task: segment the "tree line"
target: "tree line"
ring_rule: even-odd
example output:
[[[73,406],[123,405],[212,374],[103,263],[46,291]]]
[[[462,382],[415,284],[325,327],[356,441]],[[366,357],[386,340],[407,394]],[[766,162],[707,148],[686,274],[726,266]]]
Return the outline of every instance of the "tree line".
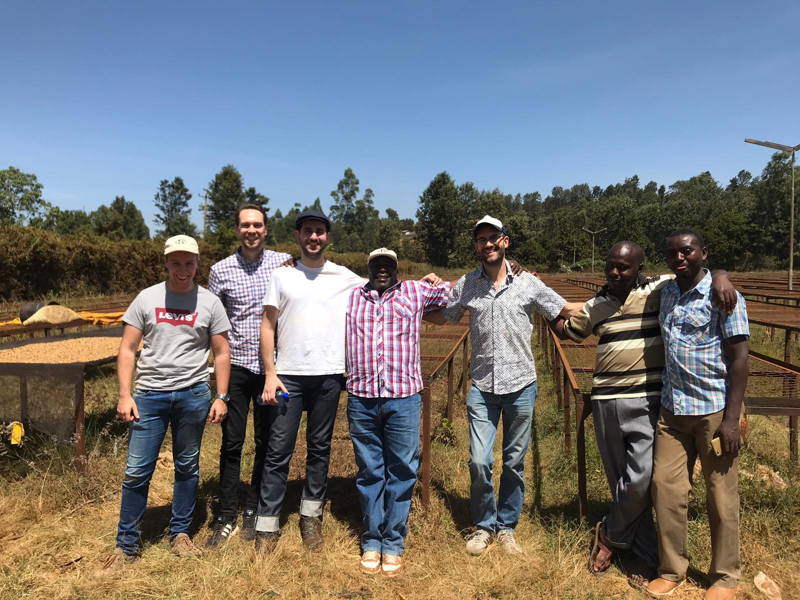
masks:
[[[472,265],[471,224],[487,213],[503,220],[511,237],[511,254],[523,264],[542,270],[582,270],[590,266],[593,238],[599,260],[615,241],[626,239],[641,243],[650,261],[660,261],[660,244],[666,234],[677,227],[692,227],[702,232],[711,251],[711,265],[740,270],[783,268],[788,262],[790,160],[784,153],[775,153],[758,176],[742,170],[724,188],[707,171],[668,186],[651,181],[642,186],[636,175],[604,188],[583,183],[567,188],[555,187],[544,199],[539,192],[507,195],[498,189],[482,190],[470,182],[458,184],[446,171],[436,175],[420,196],[416,219],[401,219],[395,209],[387,208],[383,217],[375,206],[373,189],[363,189],[354,171],[348,167],[331,193],[327,211],[332,221],[333,249],[342,252],[365,252],[380,246],[394,247],[405,260],[430,263],[436,266],[457,268]],[[151,234],[139,209],[122,195],[91,212],[60,208],[46,201],[36,175],[12,167],[0,171],[0,225],[26,225],[61,234],[89,234],[116,240],[149,240]],[[233,165],[223,166],[203,191],[203,226],[200,232],[193,223],[189,203],[192,196],[181,177],[161,180],[153,197],[158,238],[182,233],[200,237],[219,248],[232,248],[236,243],[234,224],[236,207],[245,201],[259,205],[269,214],[270,198],[253,187],[245,187],[242,175]],[[319,197],[306,206],[298,202],[284,212],[278,209],[270,217],[269,244],[291,243],[295,217],[305,209],[325,210]]]

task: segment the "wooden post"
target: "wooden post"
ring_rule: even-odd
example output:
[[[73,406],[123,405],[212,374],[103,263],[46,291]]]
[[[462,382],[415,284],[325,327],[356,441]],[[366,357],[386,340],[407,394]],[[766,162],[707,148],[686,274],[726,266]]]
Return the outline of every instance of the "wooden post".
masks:
[[[85,428],[85,387],[83,370],[81,369],[79,378],[75,383],[75,399],[74,422],[75,441],[74,451],[76,462],[76,467],[79,471],[83,471],[86,466],[86,451]]]
[[[21,375],[20,374],[19,381],[20,409],[20,421],[27,422],[29,418],[29,406],[28,397],[27,376]]]
[[[789,416],[789,447],[790,461],[797,465],[798,459],[798,418],[795,414],[794,416]],[[789,381],[789,392],[788,397],[794,397],[797,392],[797,375],[791,375]]]
[[[588,400],[586,395],[581,393],[576,399],[576,437],[578,484],[578,498],[579,518],[581,522],[585,521],[588,505],[587,487],[586,478],[585,434],[586,404]]]
[[[454,356],[454,352],[447,364],[447,393],[446,416],[449,422],[453,423],[454,417],[454,374],[453,370]]]
[[[462,397],[462,401],[466,401],[467,389],[467,383],[469,378],[468,373],[469,364],[468,351],[468,346],[469,338],[467,335],[464,339],[462,347],[462,369],[460,385],[460,389]]]
[[[793,336],[793,332],[790,328],[785,330],[784,349],[784,356],[783,358],[784,362],[788,362],[791,363],[792,340]]]
[[[430,388],[427,381],[422,391],[422,466],[421,470],[422,490],[422,505],[427,510],[430,505],[431,483],[431,399]]]
[[[566,370],[563,370],[563,376],[561,385],[562,389],[563,401],[564,429],[564,447],[566,452],[571,454],[571,424],[570,397],[568,390],[569,385]]]

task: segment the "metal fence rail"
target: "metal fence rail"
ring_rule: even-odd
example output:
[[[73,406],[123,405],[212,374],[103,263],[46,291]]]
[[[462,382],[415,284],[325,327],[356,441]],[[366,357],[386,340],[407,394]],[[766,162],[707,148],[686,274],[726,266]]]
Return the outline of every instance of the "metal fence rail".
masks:
[[[469,353],[469,329],[463,321],[456,326],[443,326],[434,331],[423,331],[421,335],[422,340],[453,340],[446,355],[422,355],[424,387],[422,391],[421,474],[421,493],[423,507],[428,508],[430,504],[431,487],[431,446],[433,430],[433,404],[431,388],[433,383],[446,373],[447,380],[445,412],[444,417],[452,423],[455,413],[455,400],[457,396],[464,400],[467,392]],[[461,357],[461,371],[457,379],[457,388],[454,362],[459,353]]]

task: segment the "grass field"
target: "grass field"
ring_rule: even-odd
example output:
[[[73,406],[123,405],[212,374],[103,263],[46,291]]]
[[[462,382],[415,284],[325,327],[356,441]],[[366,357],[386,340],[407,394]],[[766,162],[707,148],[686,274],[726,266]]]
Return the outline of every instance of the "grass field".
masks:
[[[172,474],[168,454],[160,462],[153,480],[144,527],[145,545],[142,560],[110,575],[99,568],[113,547],[126,447],[125,428],[112,417],[117,390],[111,369],[99,370],[88,383],[87,396],[90,412],[88,469],[80,475],[70,467],[71,448],[41,439],[32,439],[19,455],[0,456],[0,599],[130,598],[280,598],[399,599],[626,598],[643,597],[627,586],[624,576],[616,567],[603,577],[592,577],[585,568],[590,526],[577,520],[574,454],[563,451],[561,417],[556,408],[550,375],[541,359],[534,445],[537,451],[528,456],[526,506],[517,534],[525,555],[511,559],[494,547],[478,559],[465,555],[462,536],[469,527],[466,421],[462,405],[455,421],[455,444],[433,444],[434,494],[430,511],[424,512],[416,496],[410,520],[406,574],[396,580],[360,574],[357,567],[360,516],[353,481],[355,467],[342,403],[334,437],[328,510],[323,524],[327,540],[324,551],[311,555],[303,550],[297,524],[304,452],[300,443],[292,464],[283,535],[274,555],[257,557],[252,546],[236,538],[228,546],[197,559],[179,559],[171,554],[164,536],[169,516]],[[784,589],[784,598],[800,597],[800,476],[788,467],[785,423],[754,416],[741,466],[743,580],[739,598],[763,598],[751,582],[757,571],[765,571]],[[200,542],[208,536],[218,478],[219,427],[208,426],[202,448],[200,493],[194,528]],[[709,545],[701,483],[691,499],[690,547],[694,567],[703,571],[709,564]],[[588,440],[590,523],[601,517],[609,493],[591,434]],[[779,471],[789,487],[779,490],[758,479],[759,466]],[[702,590],[690,585],[675,598],[702,598]],[[433,397],[444,401],[439,383]],[[252,459],[252,447],[247,447],[247,462]],[[694,582],[702,585],[702,577],[695,573]]]

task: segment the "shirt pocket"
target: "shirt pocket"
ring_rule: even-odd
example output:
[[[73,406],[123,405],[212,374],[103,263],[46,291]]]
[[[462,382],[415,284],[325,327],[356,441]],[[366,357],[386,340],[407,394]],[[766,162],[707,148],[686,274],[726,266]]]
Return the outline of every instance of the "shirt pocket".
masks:
[[[410,305],[405,303],[402,299],[396,299],[392,304],[392,311],[395,318],[402,321],[409,321],[414,318],[414,313]]]
[[[687,312],[683,323],[681,327],[681,339],[688,344],[698,344],[706,337],[710,329],[711,321],[711,311],[705,307],[691,312]]]

